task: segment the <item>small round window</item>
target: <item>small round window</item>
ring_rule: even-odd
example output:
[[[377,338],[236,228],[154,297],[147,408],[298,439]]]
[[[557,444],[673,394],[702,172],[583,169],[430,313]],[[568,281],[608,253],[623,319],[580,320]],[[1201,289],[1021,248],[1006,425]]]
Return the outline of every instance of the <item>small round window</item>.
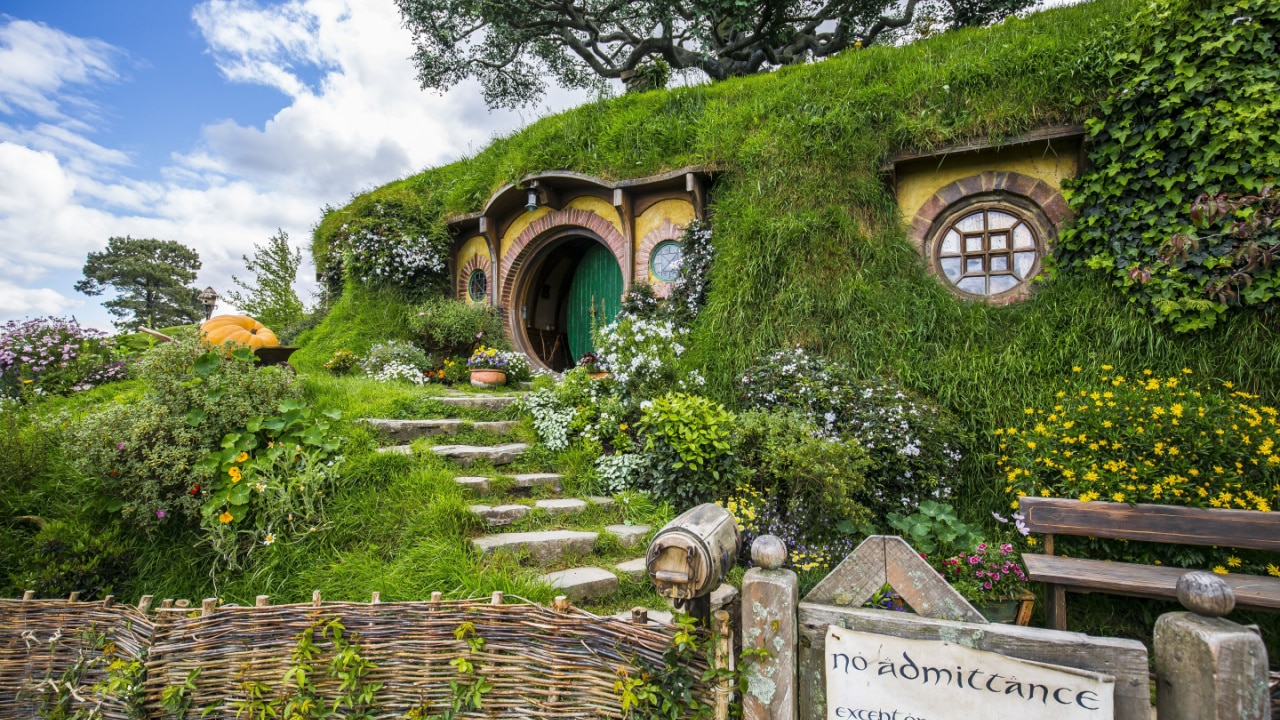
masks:
[[[940,233],[935,240],[934,253],[937,269],[956,290],[973,296],[996,296],[1015,290],[1029,281],[1040,269],[1040,244],[1032,225],[1012,208],[1001,206],[963,212]]]
[[[488,295],[488,285],[487,276],[484,270],[480,269],[476,269],[470,275],[468,281],[468,295],[471,301],[477,303],[486,302]]]
[[[658,245],[653,251],[650,264],[653,275],[662,282],[672,282],[678,278],[683,254],[682,245],[677,241],[666,241]]]

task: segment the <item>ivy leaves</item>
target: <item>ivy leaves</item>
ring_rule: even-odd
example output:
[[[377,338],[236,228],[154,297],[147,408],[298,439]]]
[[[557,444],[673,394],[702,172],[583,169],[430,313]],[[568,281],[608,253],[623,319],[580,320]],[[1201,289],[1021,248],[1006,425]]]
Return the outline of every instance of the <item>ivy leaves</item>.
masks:
[[[1201,194],[1239,196],[1259,192],[1280,174],[1280,53],[1280,6],[1263,0],[1235,0],[1186,16],[1155,5],[1156,37],[1149,48],[1115,55],[1112,77],[1123,79],[1115,94],[1101,105],[1099,116],[1086,124],[1091,136],[1090,159],[1093,169],[1072,184],[1067,195],[1078,220],[1062,236],[1059,257],[1066,266],[1083,266],[1109,275],[1114,285],[1131,293],[1134,301],[1148,306],[1159,321],[1182,333],[1212,326],[1232,306],[1272,306],[1280,283],[1270,263],[1256,263],[1240,252],[1241,238],[1228,231],[1237,222],[1249,220],[1247,206],[1222,215],[1195,246],[1169,253],[1170,239],[1194,232],[1189,206]],[[1265,248],[1280,243],[1274,224],[1248,240]],[[1241,292],[1220,292],[1228,277]]]

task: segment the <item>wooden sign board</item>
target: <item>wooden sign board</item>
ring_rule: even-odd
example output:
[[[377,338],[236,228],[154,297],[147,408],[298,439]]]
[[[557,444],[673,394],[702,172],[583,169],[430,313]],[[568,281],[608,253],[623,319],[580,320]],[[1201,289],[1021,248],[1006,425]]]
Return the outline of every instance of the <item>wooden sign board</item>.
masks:
[[[1101,720],[1114,720],[1114,677],[1066,667],[1045,664],[974,649],[942,640],[907,639],[828,626],[825,646],[828,720]]]

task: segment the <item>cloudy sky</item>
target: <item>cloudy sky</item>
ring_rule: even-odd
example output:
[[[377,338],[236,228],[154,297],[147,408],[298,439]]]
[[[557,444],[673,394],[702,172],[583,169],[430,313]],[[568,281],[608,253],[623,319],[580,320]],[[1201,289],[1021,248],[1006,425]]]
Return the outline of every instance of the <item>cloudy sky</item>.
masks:
[[[509,132],[544,114],[582,102],[583,97],[555,91],[540,107],[520,113],[488,111],[473,86],[459,86],[444,96],[419,90],[410,60],[412,45],[391,0],[208,0],[196,3],[177,0],[5,0],[0,6],[0,321],[43,315],[75,315],[82,323],[110,330],[110,319],[99,301],[73,291],[88,252],[105,247],[108,237],[125,235],[177,240],[197,249],[204,263],[198,286],[229,287],[231,274],[244,275],[240,257],[282,227],[296,246],[304,246],[324,204],[341,205],[355,193],[481,149],[493,135]]]

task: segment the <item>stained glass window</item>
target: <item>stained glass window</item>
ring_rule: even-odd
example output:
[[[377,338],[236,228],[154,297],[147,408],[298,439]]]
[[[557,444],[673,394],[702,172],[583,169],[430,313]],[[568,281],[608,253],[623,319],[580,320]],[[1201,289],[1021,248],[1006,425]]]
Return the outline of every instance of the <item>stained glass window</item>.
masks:
[[[479,303],[484,302],[487,300],[489,290],[488,286],[487,275],[483,269],[475,269],[470,275],[468,281],[468,295],[471,301]]]
[[[665,282],[671,282],[677,279],[679,275],[683,251],[679,242],[667,241],[658,245],[652,253],[650,263],[653,274],[658,280]]]
[[[973,210],[958,217],[934,240],[934,256],[938,272],[955,288],[970,295],[991,296],[1008,292],[1027,283],[1039,271],[1040,249],[1033,227],[1012,208],[1003,207]]]

